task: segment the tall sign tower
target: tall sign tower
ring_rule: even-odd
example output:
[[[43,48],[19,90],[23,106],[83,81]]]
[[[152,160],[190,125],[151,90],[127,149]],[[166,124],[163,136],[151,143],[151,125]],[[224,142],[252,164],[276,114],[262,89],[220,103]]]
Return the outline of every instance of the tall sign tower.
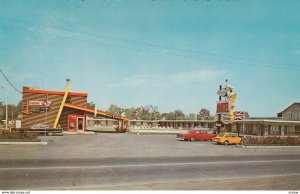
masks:
[[[218,120],[216,121],[216,125],[218,133],[220,133],[220,128],[224,126],[224,124],[230,125],[231,124],[234,122],[234,110],[235,102],[237,94],[233,92],[233,88],[231,85],[225,85],[227,86],[223,87],[220,85],[219,89],[217,92],[219,99],[217,102],[217,106],[216,113],[218,116]],[[227,84],[227,80],[226,79],[226,84]]]

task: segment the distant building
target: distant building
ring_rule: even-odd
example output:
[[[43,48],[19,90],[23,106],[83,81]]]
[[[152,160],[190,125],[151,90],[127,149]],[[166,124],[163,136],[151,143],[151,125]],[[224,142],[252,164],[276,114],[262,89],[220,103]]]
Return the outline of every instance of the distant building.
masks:
[[[241,135],[247,135],[270,136],[300,136],[300,103],[294,103],[281,112],[277,114],[277,117],[249,117],[242,120],[237,120],[231,125],[225,124],[221,129],[221,131],[228,131],[237,132]],[[178,129],[190,129],[195,127],[206,128],[215,128],[215,120],[201,120],[165,120],[147,121],[145,120],[135,121],[135,129],[142,125],[145,128],[153,126],[153,122],[157,122],[157,129],[167,129],[171,128]]]
[[[292,104],[285,109],[281,112],[277,113],[277,117],[283,118],[281,119],[283,120],[296,121],[300,121],[300,103],[296,102]]]

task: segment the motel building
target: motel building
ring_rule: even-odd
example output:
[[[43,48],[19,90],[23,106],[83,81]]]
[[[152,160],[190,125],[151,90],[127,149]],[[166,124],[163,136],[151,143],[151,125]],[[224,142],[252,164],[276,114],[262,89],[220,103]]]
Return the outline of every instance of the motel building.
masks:
[[[22,106],[22,115],[21,128],[31,128],[35,126],[40,126],[52,128],[63,128],[64,131],[81,133],[86,131],[88,126],[90,130],[108,127],[116,128],[116,132],[127,132],[133,129],[149,129],[166,130],[173,129],[186,130],[198,128],[216,129],[215,120],[130,120],[126,117],[101,110],[92,109],[87,107],[87,100],[88,94],[79,92],[70,92],[70,83],[67,79],[67,87],[65,91],[42,90],[27,87],[23,87]],[[272,136],[300,136],[300,103],[295,102],[282,111],[277,113],[277,117],[251,117],[241,120],[237,120],[232,124],[225,124],[220,131],[228,131],[237,132],[241,135]]]
[[[102,118],[109,119],[114,125],[117,132],[123,132],[127,131],[129,123],[128,118],[123,116],[104,111],[93,109],[87,107],[87,100],[88,94],[79,92],[70,92],[70,83],[67,79],[67,86],[66,91],[59,91],[45,90],[35,89],[27,87],[23,87],[22,106],[22,115],[21,128],[31,128],[36,126],[45,127],[45,123],[48,128],[62,128],[66,131],[71,132],[76,132],[80,133],[86,131],[86,122],[87,118],[91,118],[97,116]]]
[[[252,117],[246,118],[242,120],[237,120],[232,124],[225,124],[221,129],[221,131],[229,131],[236,132],[243,136],[243,135],[266,136],[300,136],[300,103],[295,102],[282,111],[277,113],[277,117]],[[187,130],[198,128],[211,129],[216,129],[215,120],[154,120],[150,121],[146,120],[130,120],[130,129],[138,129],[145,130],[149,129],[168,130],[172,129]]]

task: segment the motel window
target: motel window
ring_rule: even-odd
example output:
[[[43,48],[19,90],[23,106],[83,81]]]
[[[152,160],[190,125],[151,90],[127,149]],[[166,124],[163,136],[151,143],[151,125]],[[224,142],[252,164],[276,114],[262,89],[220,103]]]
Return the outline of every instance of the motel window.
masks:
[[[289,116],[289,118],[293,118],[293,113],[290,113]]]

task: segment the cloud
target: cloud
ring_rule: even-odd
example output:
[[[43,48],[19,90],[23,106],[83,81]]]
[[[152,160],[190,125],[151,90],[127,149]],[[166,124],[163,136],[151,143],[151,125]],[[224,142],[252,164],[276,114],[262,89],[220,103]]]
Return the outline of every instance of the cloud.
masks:
[[[161,76],[150,74],[135,75],[130,77],[122,78],[124,79],[117,83],[113,83],[109,86],[113,86],[115,87],[119,86],[136,87],[140,86],[147,87],[162,87],[181,84],[211,81],[215,80],[222,76],[227,72],[223,71],[203,70],[202,70],[198,71],[186,72],[181,72],[171,75]]]
[[[131,87],[146,86],[151,87],[156,86],[160,86],[165,85],[159,81],[159,77],[155,75],[147,74],[143,74],[141,75],[136,75],[129,77],[123,78],[122,82],[116,83],[111,84],[110,86],[126,86]]]
[[[172,76],[171,77],[172,80],[177,82],[178,83],[196,82],[200,82],[209,81],[213,80],[221,76],[226,73],[224,71],[220,71],[204,70],[199,70],[201,71],[187,72],[183,72],[176,74]]]
[[[19,76],[14,76],[20,81],[31,80],[35,80],[40,79],[40,76],[41,75],[28,72],[22,72],[24,73],[17,75]],[[11,77],[13,77],[12,75]]]

